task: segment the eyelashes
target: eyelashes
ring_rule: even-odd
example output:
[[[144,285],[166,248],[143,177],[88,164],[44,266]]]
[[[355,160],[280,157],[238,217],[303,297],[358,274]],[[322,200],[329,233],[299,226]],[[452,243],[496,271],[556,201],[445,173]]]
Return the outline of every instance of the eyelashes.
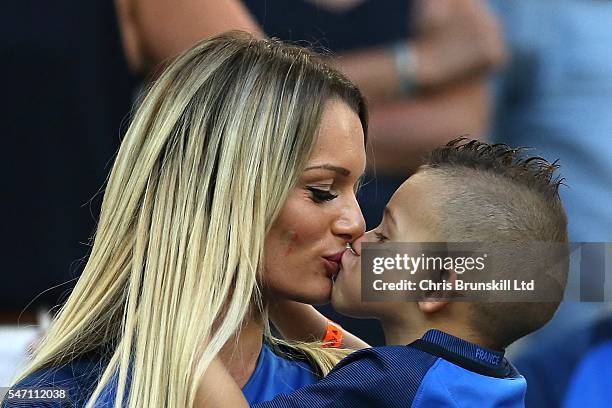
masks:
[[[389,238],[382,234],[378,232],[375,232],[374,234],[378,242],[383,242],[388,241]]]
[[[319,203],[330,201],[338,197],[337,195],[330,192],[330,191],[318,189],[318,188],[311,187],[307,187],[307,189],[311,194],[311,198],[314,202]]]

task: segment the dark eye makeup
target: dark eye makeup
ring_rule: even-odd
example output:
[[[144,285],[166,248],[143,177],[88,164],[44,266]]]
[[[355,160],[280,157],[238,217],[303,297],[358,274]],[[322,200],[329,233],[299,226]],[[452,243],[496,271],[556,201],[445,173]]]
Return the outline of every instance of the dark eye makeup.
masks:
[[[306,188],[311,194],[311,198],[314,202],[318,203],[322,203],[328,201],[330,201],[338,197],[337,195],[332,193],[329,191],[320,189],[313,187],[306,187]]]

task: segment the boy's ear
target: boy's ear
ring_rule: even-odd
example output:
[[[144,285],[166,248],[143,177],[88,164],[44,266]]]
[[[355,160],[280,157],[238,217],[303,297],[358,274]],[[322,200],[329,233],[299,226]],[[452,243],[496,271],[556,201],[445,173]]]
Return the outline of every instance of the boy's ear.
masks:
[[[445,269],[438,272],[436,277],[437,283],[445,283],[445,286],[439,290],[425,292],[422,300],[418,301],[418,306],[420,311],[426,314],[438,312],[448,305],[452,300],[457,298],[458,293],[454,291],[455,282],[457,278],[457,273],[453,270]]]
[[[427,314],[435,313],[443,309],[449,302],[449,300],[436,300],[432,298],[427,298],[429,299],[419,301],[418,304],[419,310],[424,313]]]

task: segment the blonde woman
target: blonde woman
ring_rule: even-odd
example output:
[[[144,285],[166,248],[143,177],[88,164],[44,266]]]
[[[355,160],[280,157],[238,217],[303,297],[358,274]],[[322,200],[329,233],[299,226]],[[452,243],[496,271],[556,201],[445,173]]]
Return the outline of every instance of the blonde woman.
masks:
[[[278,352],[268,327],[267,306],[271,301],[296,301],[314,304],[328,301],[341,256],[347,243],[364,233],[365,225],[354,194],[365,165],[366,110],[360,92],[344,77],[309,52],[271,40],[256,40],[246,34],[229,33],[201,42],[174,61],[149,90],[124,139],[110,175],[92,251],[83,274],[15,388],[52,387],[64,391],[74,406],[192,407],[200,378],[213,358],[219,356],[252,404],[315,381],[318,373],[325,374],[343,354],[305,343],[284,346],[296,359]],[[55,398],[34,406],[63,406]],[[20,406],[14,398],[7,406]]]

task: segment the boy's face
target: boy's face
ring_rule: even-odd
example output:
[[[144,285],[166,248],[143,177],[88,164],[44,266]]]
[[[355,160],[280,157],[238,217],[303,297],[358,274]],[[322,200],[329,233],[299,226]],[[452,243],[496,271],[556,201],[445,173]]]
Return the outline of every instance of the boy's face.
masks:
[[[418,172],[401,185],[387,204],[381,224],[373,230],[367,232],[352,245],[357,255],[347,250],[342,257],[342,266],[333,286],[332,297],[332,304],[335,310],[346,315],[363,318],[369,317],[378,318],[407,309],[405,303],[395,302],[361,302],[361,243],[366,242],[432,242],[443,241],[439,222],[436,213],[435,205],[444,195],[444,191],[438,180],[424,172]]]

